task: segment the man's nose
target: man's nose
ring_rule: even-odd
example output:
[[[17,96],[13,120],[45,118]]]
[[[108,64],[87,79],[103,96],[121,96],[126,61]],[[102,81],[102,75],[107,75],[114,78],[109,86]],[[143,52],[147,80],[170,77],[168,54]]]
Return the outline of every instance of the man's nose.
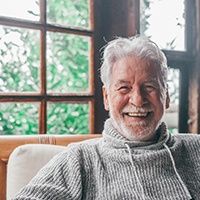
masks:
[[[147,98],[146,100],[144,93],[139,89],[141,88],[136,88],[138,89],[135,89],[130,93],[129,102],[135,106],[137,107],[141,107],[145,104],[147,103]]]

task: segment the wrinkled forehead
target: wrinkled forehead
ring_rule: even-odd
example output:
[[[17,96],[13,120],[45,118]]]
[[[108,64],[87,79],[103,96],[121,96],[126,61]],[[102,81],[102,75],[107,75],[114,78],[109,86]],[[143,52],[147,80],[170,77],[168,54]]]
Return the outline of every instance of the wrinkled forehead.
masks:
[[[152,80],[160,82],[164,87],[165,83],[162,73],[161,68],[161,67],[158,63],[152,60],[148,59],[143,59],[137,58],[133,56],[124,56],[126,57],[119,58],[115,61],[112,68],[111,77],[111,82],[114,80],[118,79],[122,80],[122,79],[126,81],[126,80],[130,81],[132,79],[139,78],[143,78],[145,82],[145,80]]]

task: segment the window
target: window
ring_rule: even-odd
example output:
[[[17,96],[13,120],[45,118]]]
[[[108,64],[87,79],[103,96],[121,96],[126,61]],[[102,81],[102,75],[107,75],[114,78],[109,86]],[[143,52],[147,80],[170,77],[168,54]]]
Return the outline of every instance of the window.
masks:
[[[180,77],[180,71],[179,69],[169,68],[168,75],[168,87],[170,98],[170,106],[166,111],[166,115],[165,113],[164,119],[166,122],[168,126],[171,133],[177,133],[178,131],[178,125],[179,115],[178,117],[179,109],[179,93],[180,87],[179,83]]]
[[[185,0],[175,0],[177,1],[169,0],[153,0],[155,1],[147,0],[141,0],[141,4],[140,8],[141,12],[140,20],[141,26],[141,30],[142,34],[148,36],[155,42],[160,45],[161,48],[167,50],[182,51],[186,51],[185,40]]]
[[[0,10],[0,74],[0,134],[64,134],[86,134],[94,132],[94,121],[93,117],[94,113],[94,62],[93,58],[94,50],[93,0],[70,0],[66,1],[52,0],[20,0],[16,1],[10,0],[5,1],[0,0],[1,5]]]

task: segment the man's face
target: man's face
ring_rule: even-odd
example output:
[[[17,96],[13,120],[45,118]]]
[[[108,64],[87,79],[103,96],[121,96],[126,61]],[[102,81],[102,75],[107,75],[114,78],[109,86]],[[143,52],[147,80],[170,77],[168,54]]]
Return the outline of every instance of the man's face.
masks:
[[[115,128],[125,137],[130,140],[143,141],[154,140],[155,138],[156,131],[162,119],[165,109],[169,107],[169,99],[167,91],[163,83],[159,68],[155,63],[149,61],[136,59],[133,57],[125,57],[120,59],[115,62],[113,67],[111,79],[111,83],[108,90],[103,86],[104,103],[105,109],[110,112],[110,117]]]

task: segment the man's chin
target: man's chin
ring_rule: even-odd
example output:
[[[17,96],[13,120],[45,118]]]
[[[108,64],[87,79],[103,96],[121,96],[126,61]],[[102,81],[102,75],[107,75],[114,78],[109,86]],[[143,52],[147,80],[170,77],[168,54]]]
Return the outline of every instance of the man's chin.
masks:
[[[122,133],[125,138],[129,140],[136,141],[144,141],[149,139],[149,135],[151,135],[151,133],[146,131],[147,130],[138,130],[140,131],[136,130],[127,130],[127,129],[122,132],[124,133]]]
[[[147,141],[151,140],[155,137],[156,127],[153,123],[149,124],[151,123],[142,122],[138,122],[129,126],[123,125],[125,124],[120,124],[120,132],[126,139],[136,141]]]

